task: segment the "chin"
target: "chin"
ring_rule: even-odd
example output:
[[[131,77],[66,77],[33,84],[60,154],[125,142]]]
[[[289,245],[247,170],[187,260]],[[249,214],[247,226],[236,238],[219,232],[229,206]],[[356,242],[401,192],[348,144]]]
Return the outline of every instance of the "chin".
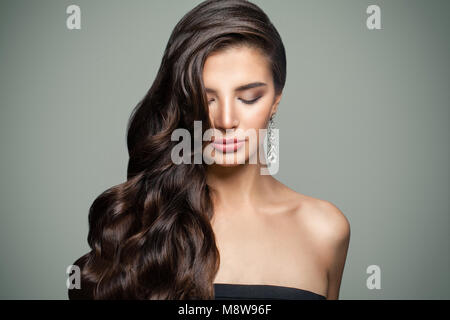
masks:
[[[242,164],[238,163],[231,163],[217,164],[216,162],[216,165],[223,167],[235,167],[240,165],[244,165],[241,163]]]
[[[221,160],[215,159],[218,161],[215,161],[211,164],[213,165],[223,167],[234,167],[246,164],[248,161],[248,160],[244,155],[240,155],[240,158],[239,156],[237,157],[232,156],[229,158],[223,157],[225,158]],[[244,158],[241,157],[244,156]],[[226,163],[225,161],[226,158]]]

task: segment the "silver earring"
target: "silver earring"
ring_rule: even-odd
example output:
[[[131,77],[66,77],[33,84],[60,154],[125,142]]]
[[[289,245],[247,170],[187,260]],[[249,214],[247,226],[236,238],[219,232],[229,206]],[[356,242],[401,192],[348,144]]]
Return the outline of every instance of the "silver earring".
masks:
[[[275,129],[274,122],[275,112],[271,117],[269,121],[268,129],[267,134],[268,135],[267,142],[268,149],[267,152],[267,160],[269,165],[275,163],[277,160],[277,156],[276,143],[277,143],[274,130]]]

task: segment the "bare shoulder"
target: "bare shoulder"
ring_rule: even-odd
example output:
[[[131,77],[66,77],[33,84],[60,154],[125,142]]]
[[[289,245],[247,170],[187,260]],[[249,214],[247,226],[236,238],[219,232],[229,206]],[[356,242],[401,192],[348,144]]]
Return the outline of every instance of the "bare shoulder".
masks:
[[[323,246],[335,246],[343,242],[347,241],[350,235],[350,223],[342,211],[335,205],[332,202],[302,194],[280,183],[281,188],[283,192],[293,205],[295,209],[295,215],[301,228],[301,232],[307,234],[308,238],[313,238],[318,240],[318,245]]]
[[[350,224],[346,216],[336,205],[329,201],[312,197],[298,193],[292,190],[288,190],[289,198],[295,203],[293,216],[298,227],[298,234],[302,243],[310,247],[310,252],[314,257],[312,261],[317,262],[315,270],[321,270],[321,276],[316,280],[324,284],[321,292],[326,292],[325,296],[329,299],[338,299],[339,295],[340,286],[350,240]]]
[[[343,242],[347,241],[350,236],[350,223],[345,215],[336,205],[329,201],[313,197],[296,192],[285,185],[282,185],[287,198],[291,199],[290,202],[294,204],[296,218],[302,227],[301,231],[308,234],[308,237],[313,237],[319,241],[318,245],[338,245]]]
[[[310,242],[316,254],[318,261],[323,269],[327,271],[327,299],[339,299],[340,286],[345,264],[350,241],[350,223],[342,211],[335,205],[329,201],[321,200],[315,200],[307,206],[309,209],[302,212],[307,221],[309,226],[307,233],[312,241]]]
[[[340,279],[345,262],[350,240],[350,224],[347,218],[341,210],[335,205],[329,201],[309,197],[301,196],[303,201],[298,210],[297,217],[300,222],[301,230],[307,239],[309,244],[312,246],[318,260],[329,275],[329,279]],[[331,280],[330,287],[331,293],[335,280]]]
[[[297,214],[302,223],[308,226],[308,234],[318,240],[318,246],[336,246],[347,241],[350,236],[350,223],[345,215],[336,205],[329,201],[312,197],[301,195],[299,201],[301,201]]]

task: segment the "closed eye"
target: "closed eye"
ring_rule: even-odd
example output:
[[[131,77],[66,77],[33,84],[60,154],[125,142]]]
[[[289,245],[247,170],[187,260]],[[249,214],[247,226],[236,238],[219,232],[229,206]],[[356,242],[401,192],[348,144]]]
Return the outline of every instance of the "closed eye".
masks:
[[[252,104],[259,100],[261,97],[261,96],[252,100],[248,100],[240,99],[243,103],[248,104]],[[209,100],[208,103],[212,102],[215,100],[213,99],[211,100]]]
[[[248,100],[240,99],[243,103],[248,104],[252,104],[259,100],[261,97],[261,96],[252,100]]]

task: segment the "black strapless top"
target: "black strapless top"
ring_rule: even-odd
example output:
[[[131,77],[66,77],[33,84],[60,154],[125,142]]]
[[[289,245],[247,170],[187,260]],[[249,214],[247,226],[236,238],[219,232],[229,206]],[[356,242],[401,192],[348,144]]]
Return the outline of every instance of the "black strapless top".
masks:
[[[243,300],[247,299],[252,300],[256,299],[257,300],[271,299],[280,300],[327,300],[324,296],[310,291],[297,288],[273,285],[236,284],[220,283],[214,283],[215,295],[215,300]]]

